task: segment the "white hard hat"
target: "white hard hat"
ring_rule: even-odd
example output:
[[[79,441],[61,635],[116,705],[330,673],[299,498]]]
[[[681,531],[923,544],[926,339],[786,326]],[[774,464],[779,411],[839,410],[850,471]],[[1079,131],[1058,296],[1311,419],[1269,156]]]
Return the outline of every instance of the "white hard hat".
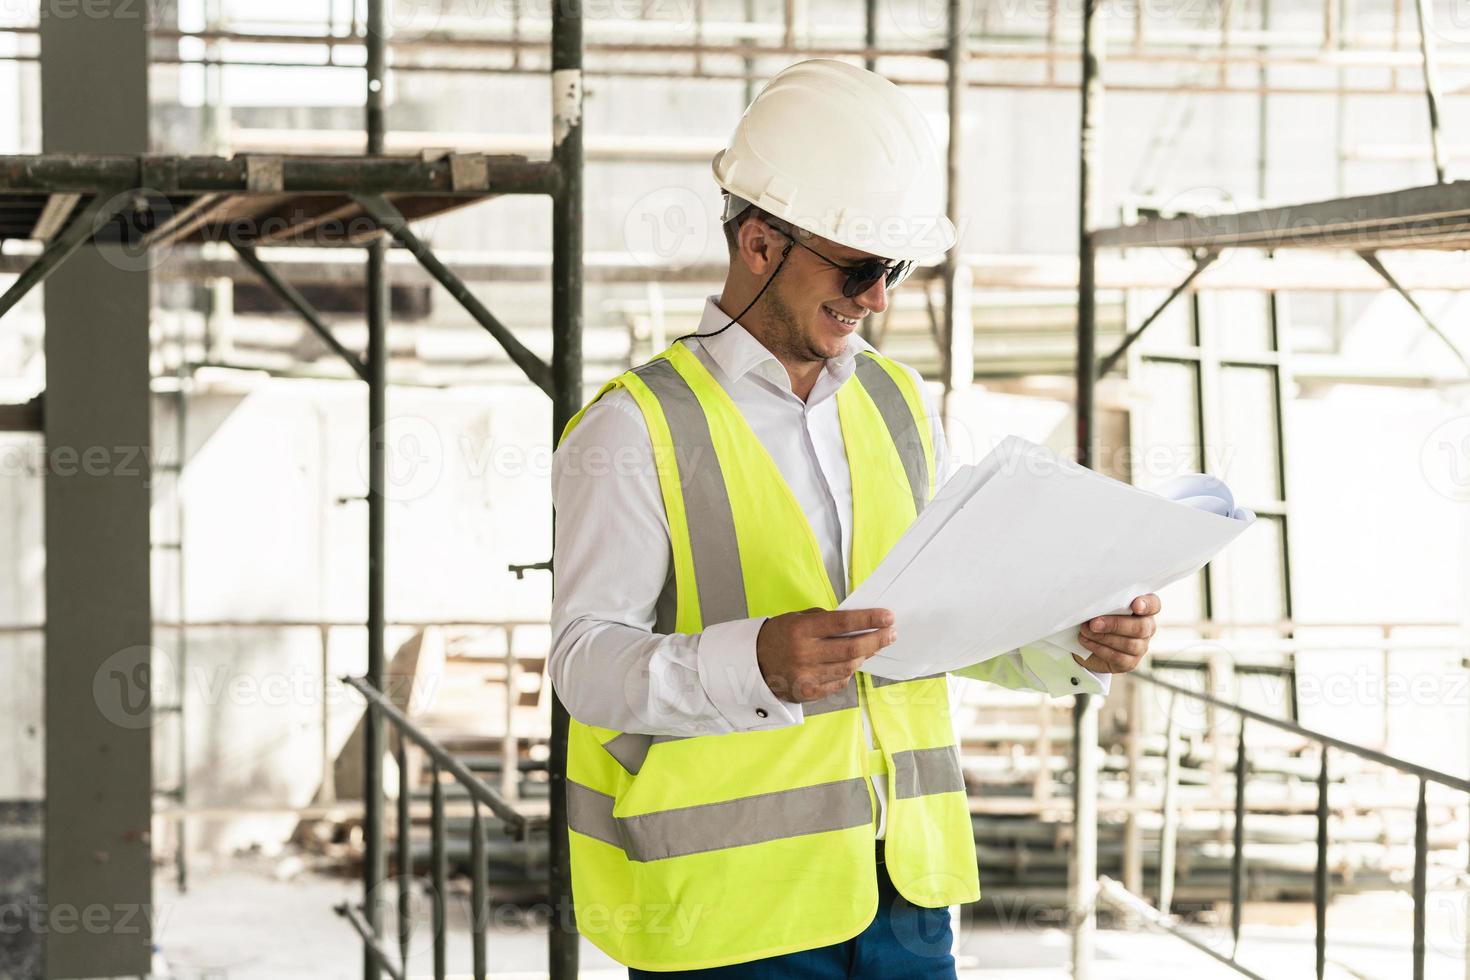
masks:
[[[946,215],[944,168],[933,137],[918,107],[894,84],[876,73],[836,60],[816,59],[791,65],[773,77],[741,116],[727,149],[718,152],[711,162],[716,182],[724,191],[800,228],[839,243],[889,259],[917,259],[949,250],[956,242],[955,227]]]

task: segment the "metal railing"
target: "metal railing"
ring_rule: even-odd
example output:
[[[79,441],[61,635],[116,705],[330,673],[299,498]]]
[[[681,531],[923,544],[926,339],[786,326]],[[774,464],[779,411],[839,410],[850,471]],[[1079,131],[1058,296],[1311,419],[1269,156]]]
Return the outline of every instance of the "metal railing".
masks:
[[[1184,697],[1237,716],[1240,724],[1234,767],[1235,789],[1230,894],[1232,951],[1227,956],[1175,925],[1169,913],[1173,874],[1170,837],[1172,797],[1170,782],[1174,765],[1166,768],[1159,882],[1160,904],[1156,908],[1107,876],[1099,876],[1097,897],[1123,912],[1139,917],[1148,926],[1174,935],[1248,977],[1260,976],[1238,961],[1245,887],[1245,860],[1246,782],[1250,767],[1246,740],[1247,723],[1264,725],[1316,743],[1320,748],[1320,763],[1316,780],[1316,859],[1313,892],[1315,915],[1315,975],[1320,980],[1325,976],[1327,943],[1326,930],[1329,895],[1329,749],[1343,752],[1418,779],[1414,838],[1412,976],[1417,980],[1425,977],[1428,871],[1428,787],[1431,782],[1470,795],[1470,780],[1399,758],[1159,678],[1148,671],[1132,671],[1130,679],[1166,690],[1171,694],[1169,730],[1165,741],[1170,763],[1177,759],[1177,734],[1173,721],[1173,699]]]
[[[519,841],[524,841],[535,824],[408,718],[392,701],[365,678],[344,677],[342,681],[359,692],[367,701],[367,711],[393,727],[397,739],[394,751],[398,772],[398,788],[396,814],[396,958],[373,928],[368,908],[342,903],[334,909],[352,925],[363,941],[365,950],[393,980],[406,980],[413,928],[411,899],[414,884],[410,804],[413,787],[407,751],[411,742],[428,757],[431,785],[430,852],[433,966],[434,980],[444,980],[447,974],[448,838],[443,775],[447,773],[466,789],[472,806],[470,823],[471,933],[474,980],[487,978],[486,933],[489,919],[487,869],[485,846],[485,810]],[[364,830],[367,839],[382,840],[384,828],[377,823],[377,815],[369,809]],[[373,891],[364,902],[377,902],[386,897]],[[369,760],[368,765],[382,766],[382,759]]]

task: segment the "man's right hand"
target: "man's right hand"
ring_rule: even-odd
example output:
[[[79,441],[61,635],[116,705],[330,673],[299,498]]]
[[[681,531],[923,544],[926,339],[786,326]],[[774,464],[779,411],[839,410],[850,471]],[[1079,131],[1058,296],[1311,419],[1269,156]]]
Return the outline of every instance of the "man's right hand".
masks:
[[[783,700],[800,703],[817,700],[840,691],[866,660],[897,639],[893,612],[886,609],[840,610],[830,611],[813,608],[769,618],[762,624],[757,637],[757,662],[762,675],[771,692]],[[875,630],[858,636],[839,635],[862,630]]]

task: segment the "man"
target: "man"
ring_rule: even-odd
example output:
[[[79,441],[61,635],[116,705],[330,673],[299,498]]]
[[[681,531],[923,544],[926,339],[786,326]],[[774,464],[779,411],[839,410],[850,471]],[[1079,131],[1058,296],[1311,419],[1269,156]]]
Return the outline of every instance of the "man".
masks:
[[[795,64],[775,77],[747,110],[713,170],[724,193],[730,269],[721,295],[708,298],[699,331],[604,387],[568,426],[553,461],[556,590],[549,675],[571,714],[567,797],[574,894],[580,930],[636,977],[954,977],[948,907],[979,898],[975,850],[944,675],[890,683],[860,670],[902,627],[888,609],[834,610],[901,535],[949,473],[942,429],[931,397],[915,372],[878,354],[855,333],[864,317],[881,311],[916,259],[953,246],[956,232],[944,216],[939,154],[915,105],[881,76],[832,60]],[[1130,616],[1102,617],[1079,630],[1090,657],[1075,664],[1023,649],[963,672],[1001,684],[1062,694],[1107,691],[1108,674],[1136,667],[1154,631],[1157,596],[1143,596]]]

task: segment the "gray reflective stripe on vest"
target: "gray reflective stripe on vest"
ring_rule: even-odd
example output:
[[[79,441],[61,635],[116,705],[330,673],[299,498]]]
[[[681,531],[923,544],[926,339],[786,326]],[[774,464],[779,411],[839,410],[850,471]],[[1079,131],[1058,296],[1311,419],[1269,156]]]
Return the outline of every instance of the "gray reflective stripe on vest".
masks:
[[[950,745],[928,749],[894,752],[893,794],[897,800],[947,792],[963,791],[965,787],[958,757],[957,746]]]
[[[677,597],[672,549],[671,546],[668,550],[668,571],[664,585],[655,603],[655,621],[653,629],[656,633],[665,634],[677,632]]]
[[[614,798],[568,779],[565,786],[568,825],[569,829],[617,847],[622,847],[617,825],[613,815]]]
[[[628,733],[622,733],[601,745],[631,775],[638,775],[653,744],[686,740],[693,737]],[[841,690],[824,698],[802,704],[804,717],[809,718],[836,711],[856,708],[858,704],[857,683],[855,677]]]
[[[644,734],[623,733],[604,743],[603,748],[630,774],[638,774],[652,744],[653,736]]]
[[[945,671],[902,680],[881,677],[870,675],[870,680],[875,688],[880,688],[896,684],[928,680],[945,677]]]
[[[873,814],[866,777],[857,778],[747,797],[731,801],[692,806],[627,817],[613,817],[614,798],[569,780],[566,784],[569,829],[620,848],[631,861],[653,861],[872,824]]]
[[[631,775],[638,774],[653,744],[683,740],[688,737],[663,735],[655,736],[646,734],[622,733],[603,744],[603,748]]]
[[[916,421],[907,401],[894,380],[873,358],[864,353],[858,355],[856,371],[862,385],[879,410],[904,467],[913,496],[916,513],[922,512],[928,498],[930,462],[924,452]]]
[[[747,618],[747,606],[733,516],[724,478],[703,408],[691,388],[668,359],[658,358],[633,370],[659,401],[668,425],[675,452],[692,553],[702,626]]]
[[[811,717],[835,711],[856,708],[858,704],[857,680],[854,676],[843,689],[819,700],[803,703],[803,709],[804,717]]]

